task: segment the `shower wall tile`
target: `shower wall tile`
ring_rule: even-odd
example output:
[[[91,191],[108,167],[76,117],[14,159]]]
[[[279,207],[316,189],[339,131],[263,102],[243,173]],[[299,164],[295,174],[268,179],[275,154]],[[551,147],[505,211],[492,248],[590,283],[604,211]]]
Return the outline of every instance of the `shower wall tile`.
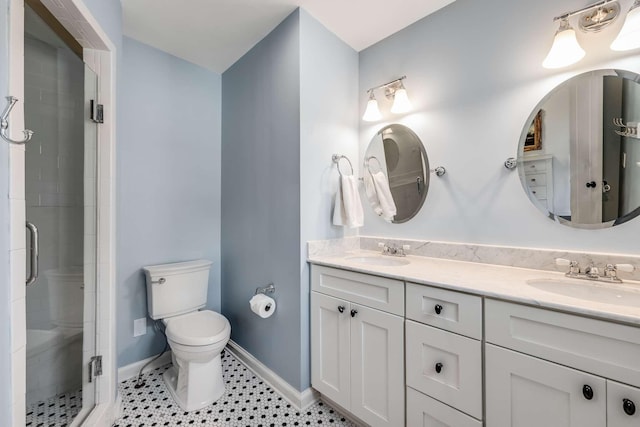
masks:
[[[10,277],[20,277],[26,270],[26,262],[27,252],[24,248],[23,249],[10,251]],[[11,295],[12,301],[21,300],[25,298],[26,294],[26,288],[24,284],[16,280],[12,284],[12,291]]]
[[[10,235],[11,249],[25,249],[26,245],[25,234],[26,234],[25,225],[25,207],[24,203],[12,203],[10,207],[10,227],[11,225]]]
[[[25,176],[25,151],[18,146],[12,144],[9,149],[10,167],[10,180],[9,197],[12,198],[24,197],[25,191],[25,181],[21,178]]]

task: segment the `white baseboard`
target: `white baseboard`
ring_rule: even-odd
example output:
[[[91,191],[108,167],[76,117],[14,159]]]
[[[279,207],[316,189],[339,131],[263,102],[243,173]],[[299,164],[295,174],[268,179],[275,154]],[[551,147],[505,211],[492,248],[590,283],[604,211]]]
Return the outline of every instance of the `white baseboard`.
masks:
[[[118,383],[129,379],[134,377],[138,375],[141,368],[147,363],[157,356],[153,356],[146,359],[118,368]],[[165,353],[155,361],[145,368],[145,372],[146,372],[165,365],[171,362],[171,351],[169,350]]]
[[[246,350],[232,340],[230,340],[226,349],[232,353],[239,360],[260,377],[294,406],[297,410],[303,410],[314,403],[319,399],[319,394],[310,387],[301,392],[296,389],[262,363]]]

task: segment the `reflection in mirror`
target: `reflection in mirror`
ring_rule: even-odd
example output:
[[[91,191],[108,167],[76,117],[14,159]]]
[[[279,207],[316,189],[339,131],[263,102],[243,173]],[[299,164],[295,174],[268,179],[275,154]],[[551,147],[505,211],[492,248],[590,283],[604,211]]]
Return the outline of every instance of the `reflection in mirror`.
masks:
[[[640,75],[628,71],[612,70],[596,70],[576,76],[555,88],[534,109],[523,130],[519,145],[518,168],[521,182],[531,201],[550,218],[563,224],[583,228],[604,228],[618,225],[636,217],[640,214],[640,140],[638,136],[638,123],[640,119]]]
[[[407,127],[399,124],[392,124],[381,129],[372,139],[365,153],[364,168],[364,177],[365,189],[369,203],[375,213],[387,221],[394,223],[400,223],[405,222],[414,217],[423,205],[429,187],[429,166],[426,152],[421,141],[415,133]]]

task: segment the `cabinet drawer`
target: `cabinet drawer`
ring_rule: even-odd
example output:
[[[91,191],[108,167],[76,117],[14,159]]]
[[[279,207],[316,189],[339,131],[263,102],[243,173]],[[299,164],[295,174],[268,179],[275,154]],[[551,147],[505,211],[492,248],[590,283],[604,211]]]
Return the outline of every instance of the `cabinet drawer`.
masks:
[[[473,416],[482,419],[482,377],[481,342],[411,321],[406,321],[406,384],[411,387]]]
[[[607,427],[638,427],[640,424],[640,389],[621,384],[608,380],[607,383]],[[625,412],[625,400],[629,400],[627,410],[629,413]]]
[[[547,165],[547,161],[545,160],[537,160],[533,161],[525,161],[523,164],[524,170],[526,174],[534,173],[538,172],[542,172],[546,171]]]
[[[413,320],[477,339],[482,339],[482,299],[476,296],[415,284],[407,283],[406,288],[406,317]]]
[[[574,315],[499,301],[487,299],[485,303],[485,333],[487,342],[493,343],[542,358],[636,386],[640,386],[640,328],[597,320]]]
[[[547,188],[542,186],[533,186],[529,188],[531,192],[537,199],[546,199],[547,197]]]
[[[482,427],[482,423],[479,421],[417,391],[407,387],[407,427]]]
[[[311,265],[311,278],[312,290],[374,308],[399,315],[404,315],[404,282],[396,280],[322,266]]]
[[[544,173],[527,173],[525,176],[526,181],[528,186],[531,187],[542,186],[546,186],[546,174]]]

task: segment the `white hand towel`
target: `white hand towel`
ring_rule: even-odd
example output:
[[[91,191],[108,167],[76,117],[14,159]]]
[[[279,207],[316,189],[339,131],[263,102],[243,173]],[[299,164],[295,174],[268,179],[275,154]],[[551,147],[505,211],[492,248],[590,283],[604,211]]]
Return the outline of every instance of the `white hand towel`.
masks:
[[[391,193],[388,181],[383,172],[380,171],[372,174],[373,182],[379,202],[380,207],[382,211],[382,215],[384,219],[391,221],[397,212],[396,206]]]
[[[364,179],[365,192],[368,200],[371,207],[378,216],[381,216],[383,213],[377,194],[374,184],[372,175],[368,170],[365,174]]]
[[[355,176],[352,175],[348,176],[342,176],[336,197],[333,219],[333,223],[336,225],[346,226],[350,228],[354,228],[363,226],[363,210],[358,190],[358,182]]]

